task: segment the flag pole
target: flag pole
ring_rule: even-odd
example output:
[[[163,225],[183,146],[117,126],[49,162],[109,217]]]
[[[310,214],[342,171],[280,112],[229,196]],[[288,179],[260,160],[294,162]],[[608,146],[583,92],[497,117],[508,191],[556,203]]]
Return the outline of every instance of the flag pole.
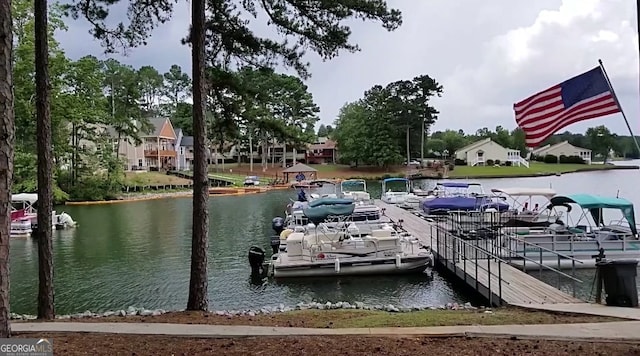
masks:
[[[609,78],[601,59],[598,59],[599,65],[603,73],[608,86],[615,101],[622,115],[627,127],[630,134],[634,142],[639,154],[640,154],[640,145],[637,140],[636,136],[634,135],[628,120],[624,111],[612,86]]]

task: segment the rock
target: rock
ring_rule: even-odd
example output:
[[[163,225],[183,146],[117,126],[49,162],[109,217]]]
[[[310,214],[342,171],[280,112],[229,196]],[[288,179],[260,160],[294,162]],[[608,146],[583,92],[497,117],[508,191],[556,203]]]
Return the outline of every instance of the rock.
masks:
[[[137,311],[136,307],[130,306],[126,309],[127,314],[134,313],[138,312]]]
[[[82,317],[93,317],[95,314],[90,311],[86,310],[88,311],[85,311],[83,314],[82,312]]]
[[[152,312],[152,316],[158,316],[163,314],[164,313],[160,310],[155,310]]]
[[[117,313],[117,315],[123,317],[127,315],[127,313],[123,310],[119,310]]]
[[[256,314],[255,313],[250,311],[247,315],[251,317],[254,317]]]
[[[494,313],[490,310],[485,310],[484,313],[487,314],[492,314]]]
[[[110,311],[108,311],[102,314],[105,317],[110,317],[116,315],[116,312]]]
[[[64,319],[69,319],[72,317],[69,315],[60,315],[56,317],[59,319],[66,320]]]
[[[404,313],[411,312],[412,310],[411,308],[403,307],[398,309],[400,310],[399,311]]]
[[[324,306],[325,306],[325,309],[331,309],[332,307],[332,303],[330,302],[326,302]]]
[[[343,302],[342,307],[342,308],[347,309],[351,309],[352,307],[352,305],[348,302]]]
[[[289,307],[285,307],[281,310],[284,312],[289,312],[294,310],[293,308]]]
[[[153,313],[153,311],[144,309],[138,313],[140,314],[138,315],[145,316],[151,316]]]
[[[400,310],[393,305],[391,304],[387,305],[384,309],[385,311],[392,312],[400,312]]]
[[[334,308],[337,309],[339,309],[343,307],[343,302],[338,302],[334,304]]]
[[[363,302],[357,302],[359,301],[355,302],[355,307],[358,309],[364,309],[365,306]]]

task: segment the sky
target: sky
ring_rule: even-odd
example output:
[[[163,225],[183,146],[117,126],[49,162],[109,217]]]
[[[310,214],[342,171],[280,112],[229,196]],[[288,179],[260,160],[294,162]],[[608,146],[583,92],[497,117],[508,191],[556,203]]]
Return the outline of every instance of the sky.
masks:
[[[403,12],[403,24],[397,31],[387,32],[377,23],[354,22],[352,40],[363,49],[356,53],[344,52],[336,58],[325,62],[313,55],[308,56],[312,76],[306,83],[320,108],[321,124],[332,124],[343,104],[359,99],[370,87],[426,74],[436,79],[445,88],[442,97],[433,99],[431,104],[441,113],[432,130],[461,129],[470,133],[484,127],[493,129],[498,125],[511,129],[516,127],[513,111],[513,103],[597,66],[601,58],[635,135],[640,134],[639,69],[635,2],[631,0],[455,0],[387,0],[389,5]],[[147,46],[131,50],[126,57],[115,55],[116,59],[136,67],[151,65],[165,73],[172,64],[178,64],[186,71],[191,71],[189,47],[179,44],[189,28],[190,4],[181,1],[171,21],[155,30]],[[86,22],[68,20],[68,31],[56,35],[70,58],[75,59],[90,54],[106,59],[99,43],[88,34]],[[604,125],[616,133],[629,134],[621,114],[615,115],[574,124],[566,128],[573,132],[583,132],[590,126]],[[256,28],[267,36],[275,34],[263,24]]]

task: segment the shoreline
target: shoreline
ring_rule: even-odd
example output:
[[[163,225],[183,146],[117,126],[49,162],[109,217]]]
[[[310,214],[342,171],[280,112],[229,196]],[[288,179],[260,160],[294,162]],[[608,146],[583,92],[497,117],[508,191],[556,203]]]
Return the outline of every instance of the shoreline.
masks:
[[[512,175],[508,174],[482,175],[464,175],[456,176],[456,175],[440,178],[416,178],[419,179],[436,179],[440,180],[445,179],[492,179],[515,178],[527,178],[544,177],[568,174],[603,171],[622,170],[636,170],[640,169],[640,166],[631,165],[629,166],[620,166],[612,165],[608,167],[592,168],[587,167],[561,172],[544,172],[524,174],[516,174]]]
[[[96,201],[67,201],[64,205],[74,206],[89,205],[117,204],[119,203],[138,202],[162,199],[183,198],[193,197],[193,190],[185,190],[183,191],[176,191],[164,192],[158,191],[151,193],[131,193],[122,195],[119,199]],[[263,193],[273,190],[290,189],[288,186],[268,186],[263,187],[215,187],[209,188],[209,197],[232,196],[245,195]]]
[[[567,174],[601,171],[622,170],[639,170],[640,166],[620,166],[612,165],[608,167],[591,168],[587,167],[563,172],[546,172],[523,174],[467,175],[456,175],[444,177],[410,177],[409,180],[433,179],[441,180],[448,179],[493,179],[516,178],[530,178],[556,176]],[[119,199],[98,201],[70,201],[63,204],[72,206],[113,204],[122,203],[147,201],[160,199],[183,198],[193,197],[193,190],[185,190],[183,191],[174,191],[166,192],[158,191],[146,193],[131,193],[122,195]],[[288,185],[279,185],[277,186],[241,187],[215,187],[209,188],[209,195],[212,197],[245,195],[263,193],[273,190],[293,189]],[[396,177],[405,178],[405,176],[398,174],[389,174],[381,176],[343,178],[339,180],[352,179],[379,180]],[[339,179],[337,178],[321,178],[324,179]]]

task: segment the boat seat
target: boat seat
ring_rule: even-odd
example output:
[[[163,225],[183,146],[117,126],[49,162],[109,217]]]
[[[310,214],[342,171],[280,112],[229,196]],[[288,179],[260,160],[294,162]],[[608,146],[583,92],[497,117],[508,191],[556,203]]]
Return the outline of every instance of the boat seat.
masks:
[[[375,230],[371,230],[371,236],[375,238],[395,237],[393,236],[392,231],[381,229],[377,229]]]

